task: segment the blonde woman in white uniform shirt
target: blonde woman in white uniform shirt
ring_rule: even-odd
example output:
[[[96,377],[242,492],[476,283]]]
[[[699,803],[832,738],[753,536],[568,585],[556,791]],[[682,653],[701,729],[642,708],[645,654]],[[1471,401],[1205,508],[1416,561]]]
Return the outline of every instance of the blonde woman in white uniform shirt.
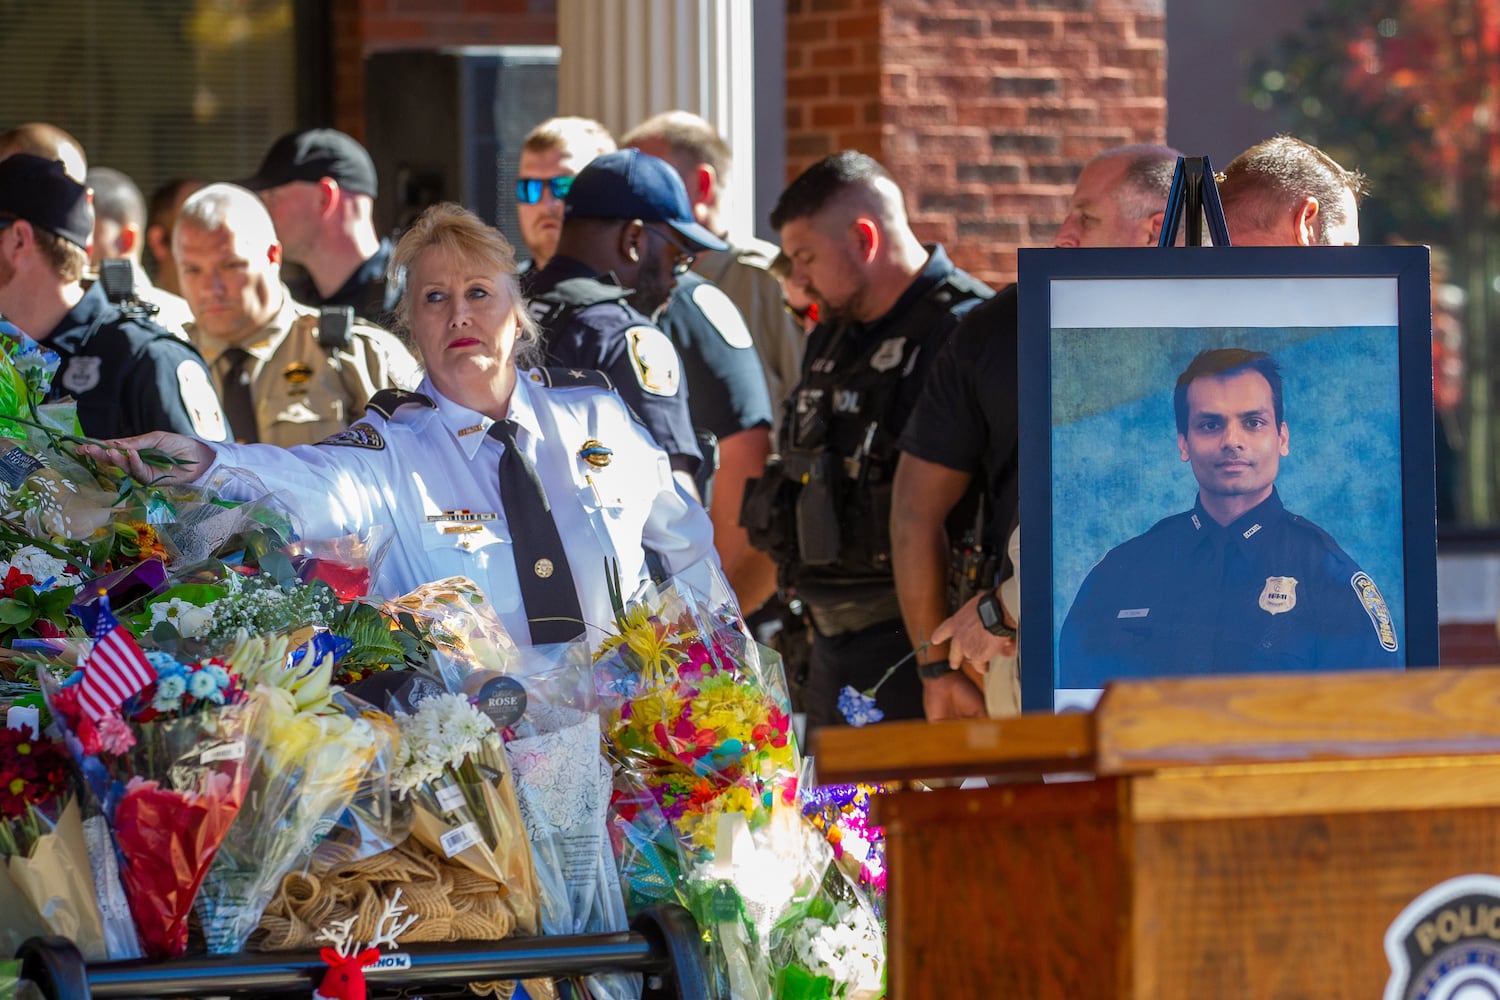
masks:
[[[244,468],[290,498],[305,538],[328,538],[383,525],[396,537],[373,586],[376,593],[397,596],[424,582],[460,574],[479,582],[516,642],[562,641],[583,629],[539,625],[538,619],[580,617],[591,626],[608,626],[612,619],[605,563],[616,559],[626,588],[648,577],[646,549],[656,552],[664,571],[706,584],[710,565],[717,569],[710,521],[700,505],[676,489],[667,456],[596,373],[520,369],[536,356],[536,334],[519,296],[512,248],[498,232],[458,205],[440,204],[425,211],[399,241],[392,264],[407,270],[406,294],[397,311],[427,371],[416,393],[381,393],[360,421],[319,444],[282,449],[267,445],[213,444],[169,433],[151,433],[90,450],[145,482],[163,475],[142,462],[136,449],[158,447],[183,462],[170,476],[191,483],[220,468]],[[529,547],[552,530],[533,516],[546,504],[565,558],[534,557]],[[535,591],[570,568],[576,599]],[[528,462],[499,474],[511,439]],[[515,507],[517,497],[545,494],[530,512]],[[522,472],[542,488],[526,490]]]

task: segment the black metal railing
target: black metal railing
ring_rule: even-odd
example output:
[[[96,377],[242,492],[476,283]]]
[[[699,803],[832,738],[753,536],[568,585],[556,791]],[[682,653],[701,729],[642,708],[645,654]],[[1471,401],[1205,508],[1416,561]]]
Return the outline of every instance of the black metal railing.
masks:
[[[712,1000],[700,932],[690,913],[673,904],[647,908],[633,921],[629,932],[508,939],[503,941],[404,946],[385,954],[403,956],[403,968],[366,972],[371,996],[433,995],[445,986],[461,988],[471,982],[576,976],[611,971],[643,974],[645,983],[643,1000]],[[48,1000],[122,1000],[128,998],[310,996],[329,967],[313,952],[291,952],[192,957],[157,963],[142,961],[86,963],[75,946],[64,937],[31,938],[17,951],[24,977],[37,983]]]

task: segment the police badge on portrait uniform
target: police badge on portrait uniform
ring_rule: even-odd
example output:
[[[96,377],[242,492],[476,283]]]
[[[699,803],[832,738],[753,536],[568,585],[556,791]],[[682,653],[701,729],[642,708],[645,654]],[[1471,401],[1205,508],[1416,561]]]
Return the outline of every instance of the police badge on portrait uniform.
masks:
[[[69,360],[60,380],[62,387],[76,396],[96,387],[100,381],[102,358],[95,356],[74,356]]]
[[[1259,607],[1268,614],[1275,615],[1291,611],[1295,608],[1297,600],[1296,590],[1298,581],[1294,577],[1272,576],[1267,578],[1259,599]]]

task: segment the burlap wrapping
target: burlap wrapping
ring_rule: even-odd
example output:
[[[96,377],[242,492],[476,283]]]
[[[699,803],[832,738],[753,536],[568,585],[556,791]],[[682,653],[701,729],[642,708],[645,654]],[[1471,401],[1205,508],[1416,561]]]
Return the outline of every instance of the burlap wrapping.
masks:
[[[501,940],[513,935],[517,922],[510,901],[493,881],[434,854],[411,837],[394,849],[332,869],[321,876],[294,872],[285,877],[247,946],[249,950],[266,951],[316,949],[328,943],[317,939],[319,928],[355,915],[351,939],[364,944],[374,937],[384,903],[400,888],[400,902],[419,919],[396,939],[401,943]],[[511,983],[470,984],[474,991],[508,998],[514,989]]]

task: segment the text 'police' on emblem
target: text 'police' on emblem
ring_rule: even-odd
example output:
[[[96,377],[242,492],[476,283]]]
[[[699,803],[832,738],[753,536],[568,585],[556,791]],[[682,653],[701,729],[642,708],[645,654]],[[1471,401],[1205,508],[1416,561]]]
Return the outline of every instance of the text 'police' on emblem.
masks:
[[[1397,916],[1384,935],[1384,948],[1391,970],[1383,996],[1384,1000],[1500,1000],[1500,878],[1486,874],[1469,874],[1450,879],[1422,893]]]
[[[1298,581],[1291,577],[1273,576],[1267,578],[1259,599],[1259,607],[1271,615],[1281,614],[1293,610],[1296,605],[1296,590]]]

